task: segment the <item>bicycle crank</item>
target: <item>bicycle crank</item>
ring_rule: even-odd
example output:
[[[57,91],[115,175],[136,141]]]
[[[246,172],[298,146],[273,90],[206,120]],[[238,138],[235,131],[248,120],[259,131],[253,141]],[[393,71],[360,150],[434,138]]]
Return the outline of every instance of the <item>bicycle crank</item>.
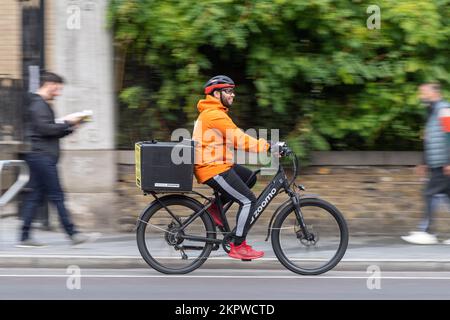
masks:
[[[226,253],[229,253],[231,249],[230,244],[233,239],[233,233],[229,233],[225,235],[222,241],[222,247]]]

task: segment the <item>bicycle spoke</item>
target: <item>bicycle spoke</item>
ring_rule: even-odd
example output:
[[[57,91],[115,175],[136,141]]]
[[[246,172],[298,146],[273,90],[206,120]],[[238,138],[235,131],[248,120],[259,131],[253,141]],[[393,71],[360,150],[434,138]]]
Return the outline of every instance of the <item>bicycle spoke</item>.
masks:
[[[181,230],[179,223],[183,224],[198,211],[197,208],[191,208],[182,203],[164,203],[164,207],[158,208],[140,220],[142,223],[138,232],[141,236],[142,241],[138,241],[140,251],[146,261],[153,267],[163,272],[172,273],[181,273],[192,268],[196,268],[198,261],[206,259],[205,252],[211,251],[211,245],[205,242],[193,241],[184,238],[184,236],[193,236],[206,238],[212,233],[206,226],[202,217],[198,217],[189,224],[185,229]]]
[[[274,245],[274,250],[280,260],[288,269],[301,274],[319,274],[325,272],[334,266],[342,257],[347,245],[347,232],[342,223],[339,223],[340,214],[335,213],[332,208],[325,205],[323,201],[319,200],[315,200],[307,204],[301,205],[301,212],[306,226],[305,230],[301,228],[295,214],[295,212],[292,208],[283,213],[274,224],[272,241]]]
[[[338,249],[340,236],[338,227],[335,221],[332,220],[332,216],[328,215],[325,210],[321,215],[318,208],[302,208],[302,212],[308,230],[318,242],[307,241],[296,220],[294,211],[285,221],[288,227],[283,228],[280,234],[280,241],[283,251],[289,260],[302,258],[307,260],[316,259],[319,261],[330,260]],[[308,268],[316,268],[321,266],[321,261],[316,265],[312,265],[310,261]],[[311,224],[312,222],[316,227],[312,229]],[[324,227],[318,227],[319,225]]]

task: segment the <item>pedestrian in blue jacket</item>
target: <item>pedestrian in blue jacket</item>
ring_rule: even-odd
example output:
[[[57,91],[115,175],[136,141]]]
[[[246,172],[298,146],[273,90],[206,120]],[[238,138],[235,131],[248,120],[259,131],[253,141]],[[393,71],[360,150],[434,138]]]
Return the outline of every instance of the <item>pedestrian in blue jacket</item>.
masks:
[[[402,237],[405,241],[416,244],[435,244],[439,242],[435,234],[430,233],[430,227],[432,227],[434,209],[437,195],[445,195],[450,198],[450,104],[443,100],[439,83],[425,83],[419,87],[419,96],[423,104],[427,107],[428,117],[425,128],[424,149],[424,164],[417,166],[417,172],[421,175],[428,173],[429,180],[424,191],[425,205],[425,209],[423,218],[418,228],[419,230]],[[450,240],[445,240],[444,244],[450,244]]]

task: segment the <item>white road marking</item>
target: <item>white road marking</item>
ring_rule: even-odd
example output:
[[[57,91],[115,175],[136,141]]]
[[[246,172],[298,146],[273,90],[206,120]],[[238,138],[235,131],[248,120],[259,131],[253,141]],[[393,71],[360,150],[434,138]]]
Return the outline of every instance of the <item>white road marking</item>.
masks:
[[[103,256],[89,255],[16,255],[18,254],[6,255],[0,254],[0,258],[41,258],[82,259],[114,259],[138,259],[143,261],[143,258],[140,256],[113,256],[107,255]],[[429,259],[425,258],[421,259],[373,259],[375,258],[359,259],[345,258],[340,261],[343,262],[389,262],[412,262],[410,263],[419,262],[449,262],[450,264],[450,259]],[[217,261],[221,260],[239,262],[238,260],[227,257],[208,257],[207,260]],[[328,259],[302,258],[293,258],[292,261],[324,261]],[[271,258],[260,258],[253,262],[273,261],[277,261],[279,260],[275,257]],[[179,256],[159,256],[154,259],[176,259],[180,260]]]
[[[303,276],[299,275],[297,276],[251,276],[247,275],[243,276],[233,275],[128,275],[106,274],[101,274],[97,275],[91,274],[85,274],[81,273],[81,278],[165,278],[169,279],[176,278],[203,278],[226,279],[300,279],[367,279],[369,276]],[[0,274],[0,278],[67,278],[66,274],[13,274]],[[439,277],[433,276],[429,277],[411,276],[381,276],[380,279],[389,280],[450,280],[450,276],[446,277]]]

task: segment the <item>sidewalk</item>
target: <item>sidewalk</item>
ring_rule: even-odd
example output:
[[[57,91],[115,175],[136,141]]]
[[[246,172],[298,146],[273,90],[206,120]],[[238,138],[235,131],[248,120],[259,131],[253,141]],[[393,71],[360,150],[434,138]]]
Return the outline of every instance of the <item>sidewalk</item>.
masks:
[[[13,217],[0,219],[0,268],[65,268],[71,265],[87,268],[150,268],[142,259],[138,250],[134,233],[126,233],[104,234],[94,243],[88,243],[73,247],[67,237],[61,232],[34,230],[34,237],[50,246],[42,248],[16,248],[19,226],[19,221]],[[348,249],[343,259],[334,270],[359,271],[365,271],[369,265],[376,265],[383,271],[450,271],[450,246],[441,244],[425,246],[408,244],[398,237],[365,237],[359,236],[350,238]],[[248,241],[258,249],[266,251],[265,258],[249,262],[243,262],[229,258],[223,250],[213,251],[209,259],[201,268],[244,268],[267,269],[281,269],[285,268],[278,262],[273,252],[270,241],[264,243],[265,235],[260,234],[254,235],[249,234]]]

